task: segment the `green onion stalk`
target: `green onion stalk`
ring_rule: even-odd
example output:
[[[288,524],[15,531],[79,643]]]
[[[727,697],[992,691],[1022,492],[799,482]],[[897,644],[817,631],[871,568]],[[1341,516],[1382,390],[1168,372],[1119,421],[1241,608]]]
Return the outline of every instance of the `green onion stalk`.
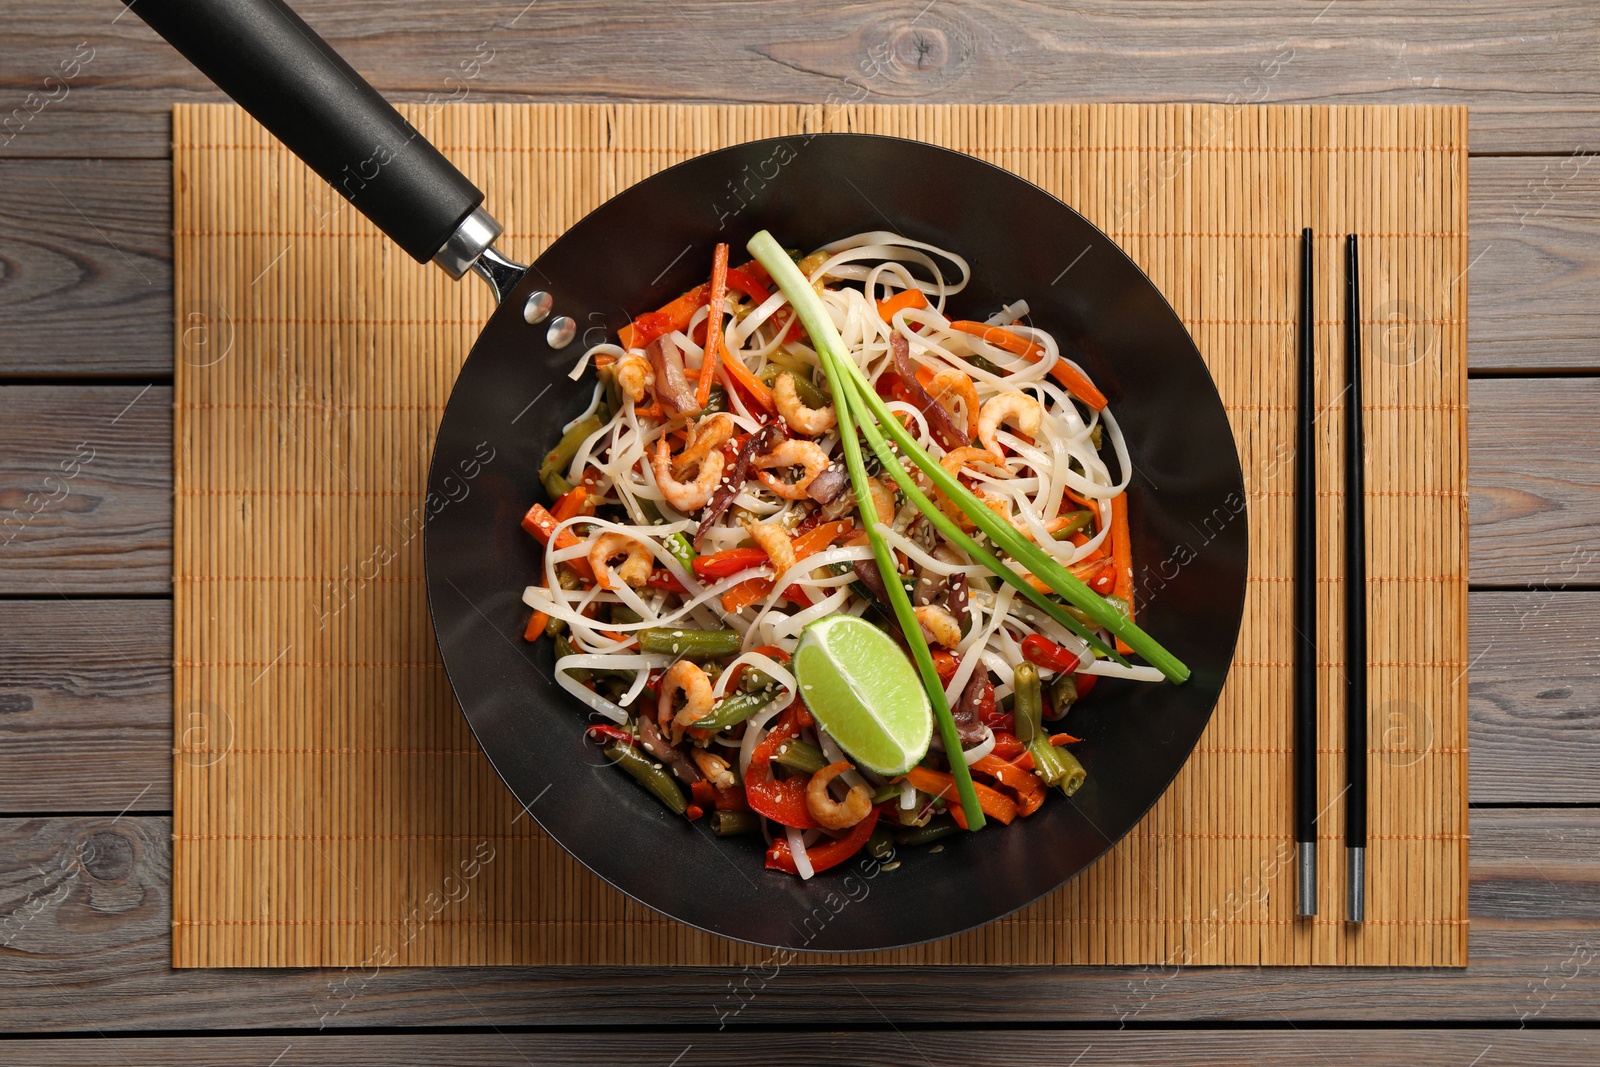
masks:
[[[854,424],[847,366],[854,366],[817,293],[768,231],[763,230],[748,241],[747,248],[766,270],[791,303],[811,337],[832,388],[846,463],[876,562],[896,618],[912,652],[912,656],[932,706],[970,831],[980,830],[986,823],[961,748],[958,732],[932,658],[895,565],[893,555],[876,526],[879,521]]]
[[[952,500],[993,543],[1102,628],[1123,640],[1132,650],[1176,684],[1188,680],[1189,668],[1107,601],[1087,587],[1056,560],[983,503],[938,462],[916,440],[889,409],[848,354],[814,290],[793,280],[800,277],[796,269],[788,286],[779,278],[785,265],[771,254],[777,243],[763,230],[747,246],[780,286],[813,336],[830,376],[848,457],[854,444],[854,432],[846,429],[846,410],[859,407],[859,417],[849,421],[866,425],[875,420],[908,458],[924,471],[936,487]],[[917,505],[931,518],[939,510],[926,505],[925,496]],[[822,349],[831,342],[832,349],[825,355]],[[1007,574],[995,571],[1004,581]]]

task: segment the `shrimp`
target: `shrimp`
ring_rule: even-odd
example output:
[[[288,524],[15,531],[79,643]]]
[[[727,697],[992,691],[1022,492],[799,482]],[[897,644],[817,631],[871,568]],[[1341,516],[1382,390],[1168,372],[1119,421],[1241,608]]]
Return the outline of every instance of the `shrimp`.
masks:
[[[827,788],[837,776],[853,768],[849,762],[841,760],[827,766],[813,774],[806,788],[807,809],[821,827],[832,830],[844,829],[855,825],[867,817],[872,808],[871,793],[863,784],[851,786],[844,802],[834,801]]]
[[[703,508],[710,500],[722,478],[725,460],[721,451],[713,450],[701,461],[698,473],[692,481],[680,482],[672,474],[669,447],[665,439],[657,439],[655,454],[652,458],[652,467],[657,482],[667,503],[679,511],[687,514]]]
[[[655,384],[655,374],[649,360],[636,352],[630,350],[616,363],[613,371],[615,379],[625,399],[630,402],[638,404]]]
[[[766,523],[753,523],[745,526],[745,531],[767,554],[772,563],[776,573],[781,575],[797,561],[792,541],[786,532],[777,523]]]
[[[795,501],[807,499],[807,493],[812,481],[830,464],[826,452],[814,442],[796,439],[788,439],[781,442],[769,452],[755,459],[756,475],[767,488],[780,497]],[[767,472],[770,468],[801,466],[805,474],[797,481],[790,484]]]
[[[595,540],[588,554],[588,560],[594,572],[597,584],[604,589],[615,589],[614,577],[620,577],[625,584],[637,588],[643,586],[649,579],[654,563],[653,552],[639,540],[626,534],[612,532],[603,534]],[[620,555],[626,555],[626,559],[614,576],[609,566],[609,560]]]
[[[697,767],[713,787],[722,788],[732,787],[737,783],[727,761],[719,756],[699,748],[695,748],[689,753]]]
[[[826,406],[817,410],[806,406],[799,398],[794,378],[791,373],[781,373],[774,382],[772,393],[777,411],[791,428],[802,434],[814,437],[835,427],[837,423],[836,409]]]
[[[914,615],[929,642],[953,649],[959,645],[962,636],[959,623],[949,611],[936,605],[924,605],[914,608]]]
[[[874,508],[877,513],[878,521],[886,524],[893,523],[896,515],[896,489],[893,483],[883,478],[869,479],[869,489]]]
[[[718,449],[733,436],[736,428],[734,417],[723,411],[702,420],[693,428],[689,443],[685,450],[673,459],[673,470],[679,474],[685,473],[703,460],[712,452]]]
[[[704,669],[689,660],[679,660],[672,665],[661,678],[658,699],[658,722],[664,726],[671,722],[671,743],[676,744],[681,740],[684,729],[703,719],[711,713],[715,702],[712,685]],[[685,705],[673,716],[673,699],[680,690],[685,695]]]
[[[997,464],[996,453],[978,447],[963,447],[946,454],[940,464],[953,476],[957,476],[967,463],[981,463],[993,466]],[[971,532],[976,526],[955,501],[941,490],[938,494],[938,502],[942,511],[965,531]],[[1000,497],[985,493],[980,496],[984,503],[992,509],[999,511],[1001,506],[1010,507]]]
[[[1009,392],[992,398],[982,405],[977,425],[977,436],[988,451],[1003,459],[1004,454],[995,437],[1002,423],[1009,421],[1021,433],[1030,437],[1036,436],[1040,428],[1042,417],[1042,408],[1036,399],[1021,393]]]
[[[958,399],[964,403],[967,426],[966,432],[969,439],[978,435],[980,408],[975,386],[970,377],[956,370],[946,369],[939,372],[931,379],[926,387],[928,392],[954,414],[957,410],[952,402]]]

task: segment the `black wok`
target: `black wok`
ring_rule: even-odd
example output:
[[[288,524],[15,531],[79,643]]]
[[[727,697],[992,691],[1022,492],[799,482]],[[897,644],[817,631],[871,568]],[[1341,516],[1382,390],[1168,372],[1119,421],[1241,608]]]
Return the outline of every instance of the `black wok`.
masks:
[[[425,538],[428,597],[441,654],[459,702],[493,765],[540,825],[593,872],[652,908],[708,931],[764,945],[828,951],[882,949],[939,938],[992,921],[1060,886],[1113,846],[1163,793],[1201,736],[1227,674],[1242,615],[1246,566],[1245,498],[1237,453],[1219,396],[1193,342],[1162,295],[1109,238],[1045,191],[977,159],[916,142],[865,135],[796,136],[741,145],[695,158],[637,184],[580,221],[524,271],[491,249],[498,228],[479,206],[482,197],[280,3],[140,2],[135,9],[419,260],[436,259],[457,275],[471,267],[495,284],[502,301],[464,365],[438,430],[429,490],[449,499],[456,471],[479,469],[469,494],[429,518]],[[864,857],[807,881],[763,869],[757,841],[713,838],[705,826],[674,817],[584,743],[585,710],[553,684],[550,643],[522,643],[521,589],[535,579],[540,551],[517,522],[540,491],[536,468],[562,426],[586,405],[591,385],[566,378],[579,350],[705,279],[714,242],[742,243],[763,227],[787,246],[809,248],[863,230],[887,228],[964,254],[974,266],[973,284],[953,301],[957,317],[984,318],[1005,302],[1026,298],[1035,323],[1075,346],[1123,425],[1136,469],[1129,500],[1141,624],[1194,669],[1183,687],[1106,681],[1066,721],[1090,780],[1070,801],[1055,796],[1028,822],[946,840],[942,852],[902,848],[893,870]],[[578,344],[554,348],[549,324],[524,319],[534,294],[548,293],[557,314],[575,319]],[[385,164],[363,166],[374,143],[389,146]]]

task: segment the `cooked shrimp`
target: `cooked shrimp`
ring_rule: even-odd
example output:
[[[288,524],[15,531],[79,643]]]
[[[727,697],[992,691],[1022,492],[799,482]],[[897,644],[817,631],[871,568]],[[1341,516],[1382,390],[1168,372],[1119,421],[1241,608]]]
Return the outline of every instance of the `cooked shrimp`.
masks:
[[[655,559],[649,548],[637,539],[625,534],[612,532],[603,534],[596,539],[588,554],[589,563],[601,588],[614,589],[613,579],[618,576],[628,585],[635,588],[643,586],[649,579]],[[609,566],[609,561],[621,554],[627,557],[614,576]]]
[[[914,608],[914,615],[929,642],[953,649],[959,645],[962,636],[959,624],[950,612],[943,608],[935,605],[925,605]]]
[[[776,522],[748,524],[745,528],[746,533],[766,552],[777,574],[781,574],[796,562],[795,552],[790,537]]]
[[[831,764],[812,775],[806,789],[807,809],[822,827],[832,830],[844,829],[855,825],[867,817],[872,808],[871,793],[863,784],[851,786],[844,802],[834,800],[828,791],[829,785],[837,776],[853,768],[850,763],[842,760]]]
[[[971,378],[958,370],[946,369],[935,374],[926,387],[928,392],[954,414],[958,413],[953,401],[960,400],[964,406],[967,425],[966,433],[969,439],[978,435],[980,408],[975,386]]]
[[[629,351],[615,364],[613,373],[625,400],[638,404],[655,384],[655,376],[650,361],[637,352]]]
[[[658,722],[664,726],[671,722],[671,743],[676,744],[681,740],[683,730],[709,715],[715,703],[712,685],[703,668],[688,660],[679,660],[668,669],[661,679],[658,700]],[[674,695],[681,691],[685,695],[685,705],[673,716]]]
[[[701,420],[691,431],[692,436],[686,449],[673,459],[673,471],[682,475],[699,463],[733,436],[737,425],[732,414],[722,412]]]
[[[723,788],[731,787],[737,784],[728,762],[719,756],[699,748],[693,748],[689,754],[701,772],[714,787]]]
[[[781,373],[774,382],[772,393],[777,411],[791,428],[802,434],[814,437],[835,427],[837,423],[836,411],[831,407],[816,409],[807,407],[799,398],[792,373]]]
[[[807,499],[807,491],[812,481],[830,464],[826,452],[813,441],[789,439],[780,442],[774,449],[755,459],[756,475],[767,488],[782,498],[795,501]],[[767,472],[773,468],[796,467],[801,467],[805,474],[797,481],[790,484]]]
[[[894,522],[896,513],[896,489],[893,483],[883,478],[869,479],[870,494],[879,521],[886,524]]]
[[[724,458],[720,451],[713,450],[701,461],[699,471],[692,481],[680,482],[672,475],[669,445],[663,437],[657,440],[655,453],[652,459],[652,467],[657,482],[667,503],[679,511],[687,514],[703,508],[710,500],[723,476]]]
[[[977,436],[987,450],[997,456],[1003,457],[1003,452],[995,437],[1002,423],[1009,421],[1019,432],[1030,437],[1036,436],[1040,428],[1043,410],[1037,400],[1022,393],[1008,392],[992,398],[982,405],[977,426]]]
[[[967,463],[981,463],[992,467],[998,465],[996,454],[985,449],[974,447],[963,447],[946,454],[940,464],[953,476],[958,476]],[[965,531],[973,531],[976,526],[954,500],[942,491],[937,493],[940,509]],[[997,510],[1001,499],[990,494],[982,494],[981,497],[988,506]]]

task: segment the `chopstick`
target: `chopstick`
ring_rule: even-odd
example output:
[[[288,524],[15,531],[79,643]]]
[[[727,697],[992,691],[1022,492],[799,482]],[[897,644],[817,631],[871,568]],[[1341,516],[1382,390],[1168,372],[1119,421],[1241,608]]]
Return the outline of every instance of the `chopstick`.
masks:
[[[1298,914],[1303,918],[1317,914],[1316,822],[1317,818],[1317,667],[1316,624],[1315,391],[1314,356],[1313,232],[1305,227],[1301,237],[1301,286],[1298,325],[1298,370],[1293,597],[1294,644],[1293,671],[1294,714],[1293,755],[1295,768],[1294,801],[1298,879]]]
[[[1364,473],[1364,429],[1361,370],[1361,333],[1358,238],[1350,233],[1346,245],[1345,366],[1346,375],[1345,508],[1346,743],[1347,793],[1345,798],[1347,867],[1347,922],[1364,923],[1368,785],[1367,628]]]

